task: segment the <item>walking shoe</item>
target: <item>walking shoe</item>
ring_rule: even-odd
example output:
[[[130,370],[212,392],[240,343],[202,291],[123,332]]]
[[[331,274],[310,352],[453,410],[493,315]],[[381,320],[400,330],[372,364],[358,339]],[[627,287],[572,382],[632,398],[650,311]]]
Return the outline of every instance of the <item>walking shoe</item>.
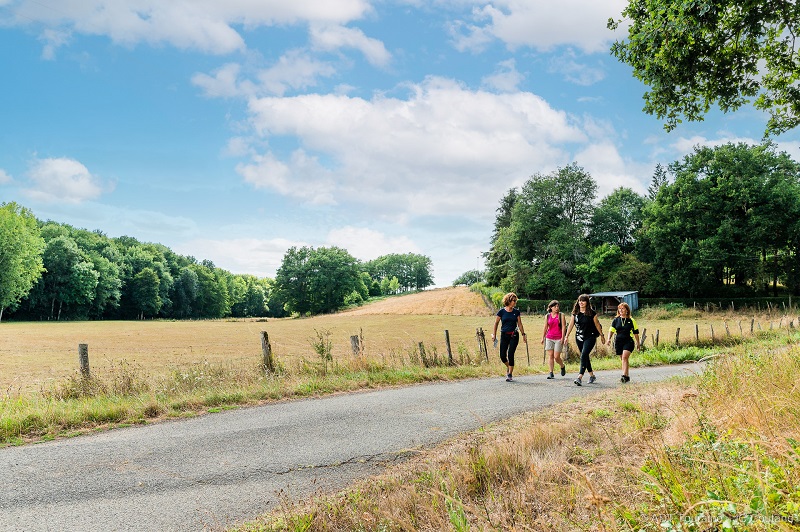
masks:
[[[596,381],[596,377],[593,375],[591,376],[590,377],[589,382],[590,384],[595,382]]]
[[[554,379],[554,374],[551,372],[547,378],[548,379]]]
[[[626,376],[624,375],[622,375],[620,379],[621,384],[622,383],[626,383]]]
[[[580,378],[579,378],[575,380],[574,379],[574,384],[578,386],[582,386],[582,383]]]
[[[565,376],[566,372],[565,366],[561,366],[561,368],[560,372],[561,376]]]
[[[624,375],[623,374],[624,382],[630,382],[630,377],[628,375]]]
[[[510,382],[512,381],[512,377],[510,373],[509,372],[506,376],[506,382]]]

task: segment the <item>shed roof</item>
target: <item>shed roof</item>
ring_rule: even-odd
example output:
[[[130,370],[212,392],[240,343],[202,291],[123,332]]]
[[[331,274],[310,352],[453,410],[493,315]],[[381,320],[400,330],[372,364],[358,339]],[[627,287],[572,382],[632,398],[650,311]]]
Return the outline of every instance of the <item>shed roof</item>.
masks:
[[[638,291],[619,291],[615,292],[601,292],[589,294],[590,297],[607,297],[611,296],[616,297],[623,297],[627,295],[634,294],[638,293]]]

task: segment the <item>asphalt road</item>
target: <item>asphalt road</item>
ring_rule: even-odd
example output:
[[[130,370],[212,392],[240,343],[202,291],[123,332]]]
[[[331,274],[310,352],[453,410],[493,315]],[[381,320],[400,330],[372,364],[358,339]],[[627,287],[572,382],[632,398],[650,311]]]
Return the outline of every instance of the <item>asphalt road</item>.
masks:
[[[502,377],[422,385],[281,403],[214,414],[197,418],[122,429],[41,444],[0,449],[0,531],[159,531],[216,530],[251,519],[273,508],[284,498],[296,500],[319,492],[343,488],[355,480],[380,472],[388,463],[486,423],[618,386],[618,371],[598,372],[598,383],[576,387],[572,382],[574,375],[547,381],[543,375],[521,377],[508,384]],[[632,370],[634,382],[655,381],[699,371],[697,364]]]

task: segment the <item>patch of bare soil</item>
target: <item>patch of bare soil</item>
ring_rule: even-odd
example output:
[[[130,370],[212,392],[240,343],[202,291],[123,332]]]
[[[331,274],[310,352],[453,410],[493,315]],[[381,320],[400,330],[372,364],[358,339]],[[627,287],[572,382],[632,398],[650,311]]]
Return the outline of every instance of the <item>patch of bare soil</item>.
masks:
[[[480,294],[472,292],[466,287],[458,286],[424,291],[412,294],[393,297],[372,303],[348,312],[348,314],[361,315],[390,314],[474,316],[486,316],[492,314],[491,310],[486,306]]]

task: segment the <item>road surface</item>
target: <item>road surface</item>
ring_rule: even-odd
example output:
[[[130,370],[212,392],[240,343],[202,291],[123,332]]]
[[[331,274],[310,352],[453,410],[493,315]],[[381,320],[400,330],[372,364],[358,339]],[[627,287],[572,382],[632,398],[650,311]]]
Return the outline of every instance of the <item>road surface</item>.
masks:
[[[0,449],[0,531],[176,531],[219,530],[254,518],[272,509],[285,497],[293,501],[323,491],[342,489],[353,481],[380,472],[389,463],[481,425],[621,385],[618,380],[618,371],[598,372],[598,383],[578,387],[571,383],[575,375],[546,380],[544,375],[523,376],[508,384],[503,377],[421,385],[278,403],[208,415],[192,419],[166,422],[33,445]],[[699,371],[698,365],[678,365],[633,369],[634,382],[655,381]]]

